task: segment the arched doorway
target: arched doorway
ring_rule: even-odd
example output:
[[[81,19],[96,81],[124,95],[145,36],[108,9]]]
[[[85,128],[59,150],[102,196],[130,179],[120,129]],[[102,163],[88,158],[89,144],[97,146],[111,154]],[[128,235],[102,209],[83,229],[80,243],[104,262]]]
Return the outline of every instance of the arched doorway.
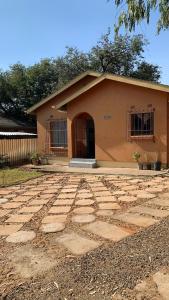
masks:
[[[82,113],[74,118],[73,123],[72,131],[73,145],[73,157],[76,158],[95,158],[95,134],[94,121],[92,117],[88,114],[86,113]]]

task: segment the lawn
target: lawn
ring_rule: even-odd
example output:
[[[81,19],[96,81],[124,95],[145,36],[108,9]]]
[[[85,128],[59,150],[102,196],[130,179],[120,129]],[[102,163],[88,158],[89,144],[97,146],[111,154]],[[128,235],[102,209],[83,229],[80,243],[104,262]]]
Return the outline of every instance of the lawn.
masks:
[[[28,180],[34,178],[41,176],[43,173],[35,171],[36,170],[25,170],[21,168],[10,168],[6,169],[1,169],[0,172],[0,186],[6,186],[14,184]]]

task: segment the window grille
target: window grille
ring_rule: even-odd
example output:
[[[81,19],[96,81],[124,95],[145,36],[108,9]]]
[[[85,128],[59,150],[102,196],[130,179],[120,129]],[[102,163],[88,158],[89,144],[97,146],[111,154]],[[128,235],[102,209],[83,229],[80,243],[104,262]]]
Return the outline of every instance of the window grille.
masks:
[[[152,112],[133,112],[129,113],[129,127],[128,132],[130,138],[134,137],[149,136],[153,136],[154,134],[154,111],[150,111]]]

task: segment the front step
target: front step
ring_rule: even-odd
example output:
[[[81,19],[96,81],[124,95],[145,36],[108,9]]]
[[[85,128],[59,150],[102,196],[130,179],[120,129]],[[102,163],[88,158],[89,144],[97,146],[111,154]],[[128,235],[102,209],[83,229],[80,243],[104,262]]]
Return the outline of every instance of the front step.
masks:
[[[84,159],[78,158],[74,158],[70,160],[69,165],[70,167],[83,168],[96,168],[97,166],[96,159]]]

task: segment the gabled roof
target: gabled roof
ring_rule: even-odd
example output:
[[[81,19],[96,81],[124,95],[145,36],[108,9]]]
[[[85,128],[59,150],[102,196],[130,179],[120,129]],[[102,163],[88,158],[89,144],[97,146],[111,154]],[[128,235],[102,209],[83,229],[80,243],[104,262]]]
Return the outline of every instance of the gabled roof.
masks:
[[[88,76],[92,76],[96,78],[100,76],[101,76],[101,74],[93,71],[87,71],[78,76],[63,87],[57,91],[53,93],[47,97],[43,99],[36,104],[29,108],[27,111],[28,114],[33,112],[40,107],[45,104],[52,99],[60,94],[65,91],[79,81]]]
[[[127,77],[114,75],[108,74],[104,73],[106,74],[101,75],[93,81],[84,87],[80,89],[72,95],[59,103],[55,108],[58,109],[75,99],[79,96],[86,92],[104,80],[106,80],[106,79],[122,83],[124,83],[132,85],[150,89],[159,91],[169,93],[169,86],[167,85],[160,84],[142,80],[130,78]]]

